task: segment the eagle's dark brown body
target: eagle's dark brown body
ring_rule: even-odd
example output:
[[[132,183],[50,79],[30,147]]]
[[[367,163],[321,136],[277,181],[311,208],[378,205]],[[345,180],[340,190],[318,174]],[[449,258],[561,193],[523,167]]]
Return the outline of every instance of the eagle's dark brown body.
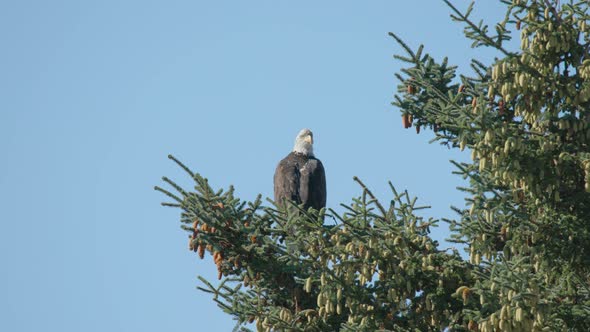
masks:
[[[276,169],[274,177],[274,199],[277,204],[281,205],[285,204],[285,200],[289,200],[293,201],[297,204],[304,204],[305,209],[312,207],[318,211],[326,205],[326,181],[324,168],[320,160],[308,155],[302,153],[292,152],[288,156],[281,160]]]

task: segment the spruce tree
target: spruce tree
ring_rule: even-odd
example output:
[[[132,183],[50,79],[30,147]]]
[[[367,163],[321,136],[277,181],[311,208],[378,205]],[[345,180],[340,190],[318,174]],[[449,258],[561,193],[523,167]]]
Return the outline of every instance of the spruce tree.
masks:
[[[433,129],[436,141],[452,148],[471,151],[472,162],[455,162],[457,174],[467,179],[465,208],[452,207],[458,217],[450,222],[452,241],[469,252],[465,260],[456,249],[444,250],[428,235],[437,220],[420,218],[416,197],[391,185],[392,199],[385,205],[357,178],[362,195],[343,205],[344,214],[328,209],[306,211],[294,204],[284,209],[258,198],[253,202],[242,201],[229,190],[214,190],[202,176],[193,172],[174,157],[170,157],[196,182],[195,191],[187,191],[168,179],[163,178],[175,191],[155,187],[174,201],[163,205],[180,208],[182,227],[189,232],[189,247],[201,257],[212,254],[221,280],[215,283],[202,279],[201,290],[210,293],[220,307],[237,321],[236,329],[247,330],[252,322],[258,331],[437,331],[448,328],[454,331],[590,331],[590,26],[587,1],[514,0],[501,2],[506,6],[506,16],[493,27],[471,21],[472,3],[464,13],[445,0],[452,13],[451,17],[465,26],[465,35],[475,46],[495,49],[499,56],[489,65],[473,59],[468,74],[461,74],[445,59],[438,61],[424,52],[421,45],[415,52],[395,34],[391,34],[406,53],[395,57],[408,65],[397,76],[400,81],[393,105],[402,113],[402,126]],[[520,37],[520,48],[510,49],[506,43],[512,37]],[[327,214],[337,221],[331,224],[322,222]]]

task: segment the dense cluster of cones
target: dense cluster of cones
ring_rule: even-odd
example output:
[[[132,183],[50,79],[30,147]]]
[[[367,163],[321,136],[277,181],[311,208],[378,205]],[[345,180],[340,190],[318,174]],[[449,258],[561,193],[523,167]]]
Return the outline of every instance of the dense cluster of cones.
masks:
[[[219,245],[222,249],[216,248],[211,243],[207,244],[201,239],[199,239],[199,233],[215,234],[221,231],[215,227],[210,226],[203,222],[199,222],[199,220],[195,217],[192,227],[192,233],[189,237],[189,250],[197,252],[200,259],[204,259],[206,251],[210,252],[217,267],[218,273],[218,279],[227,274],[228,271],[232,266],[237,269],[241,267],[240,257],[237,254],[232,257],[226,257],[224,250],[230,248],[232,245],[228,240],[220,240]],[[215,210],[222,210],[224,207],[223,203],[217,203],[211,207]],[[225,224],[225,229],[229,230],[233,223],[230,219]],[[253,243],[257,243],[257,238],[253,235],[248,238]],[[243,225],[247,228],[250,224],[246,221]],[[223,264],[227,262],[228,264]]]

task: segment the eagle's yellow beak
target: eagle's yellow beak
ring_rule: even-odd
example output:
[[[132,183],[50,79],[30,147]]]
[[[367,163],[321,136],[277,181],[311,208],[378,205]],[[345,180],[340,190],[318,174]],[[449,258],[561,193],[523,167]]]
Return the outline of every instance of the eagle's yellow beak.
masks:
[[[307,135],[304,140],[309,143],[312,144],[313,144],[313,137],[311,135]]]

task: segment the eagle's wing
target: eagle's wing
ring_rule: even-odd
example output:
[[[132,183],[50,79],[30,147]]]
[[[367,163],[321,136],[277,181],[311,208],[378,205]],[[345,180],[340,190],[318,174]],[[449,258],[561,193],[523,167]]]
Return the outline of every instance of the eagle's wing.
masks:
[[[300,172],[297,163],[292,154],[290,154],[279,163],[275,171],[274,178],[274,200],[276,204],[283,205],[285,200],[295,201],[299,205],[301,202],[299,193],[300,181]]]
[[[310,158],[301,169],[301,176],[299,190],[299,195],[303,204],[304,202],[305,208],[313,207],[314,209],[319,210],[326,206],[326,199],[327,195],[326,190],[326,181],[324,168],[320,160],[314,158]]]

